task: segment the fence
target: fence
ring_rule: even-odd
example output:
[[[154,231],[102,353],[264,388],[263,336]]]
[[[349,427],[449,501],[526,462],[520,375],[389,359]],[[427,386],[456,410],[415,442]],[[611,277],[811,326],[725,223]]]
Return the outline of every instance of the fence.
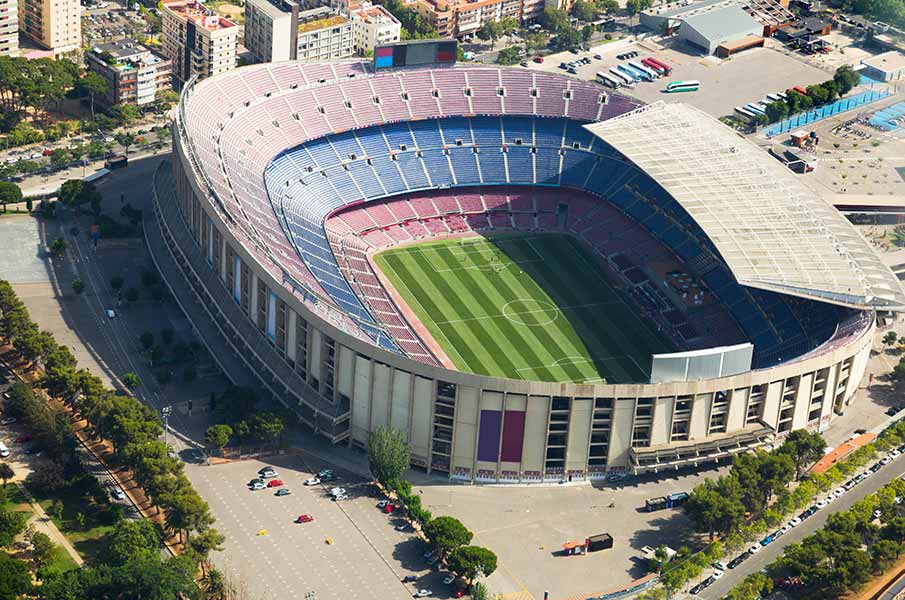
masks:
[[[785,133],[806,125],[871,103],[889,96],[890,92],[883,90],[870,90],[849,97],[840,99],[834,102],[806,112],[797,114],[773,125],[764,128],[763,134],[768,138]]]

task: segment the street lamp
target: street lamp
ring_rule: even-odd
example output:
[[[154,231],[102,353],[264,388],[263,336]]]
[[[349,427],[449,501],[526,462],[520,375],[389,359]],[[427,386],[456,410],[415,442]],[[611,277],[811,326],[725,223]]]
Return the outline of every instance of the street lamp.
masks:
[[[172,412],[172,405],[168,405],[162,408],[162,414],[164,421],[164,438],[165,446],[169,447],[168,446],[168,419]]]

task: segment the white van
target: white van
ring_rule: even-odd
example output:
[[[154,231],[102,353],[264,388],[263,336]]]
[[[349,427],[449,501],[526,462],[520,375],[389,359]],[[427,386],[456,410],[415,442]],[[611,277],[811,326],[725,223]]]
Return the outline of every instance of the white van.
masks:
[[[0,443],[0,457],[6,458],[10,455],[10,451],[6,445],[1,440]]]

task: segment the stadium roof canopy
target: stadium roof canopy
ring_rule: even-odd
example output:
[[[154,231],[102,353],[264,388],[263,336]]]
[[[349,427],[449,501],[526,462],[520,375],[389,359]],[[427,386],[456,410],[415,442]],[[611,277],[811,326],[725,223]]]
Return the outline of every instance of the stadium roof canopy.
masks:
[[[858,308],[905,310],[905,288],[856,230],[840,213],[801,183],[791,171],[725,125],[705,113],[686,104],[657,102],[609,120],[585,126],[594,134],[610,144],[658,182],[684,208],[709,237],[741,285]]]

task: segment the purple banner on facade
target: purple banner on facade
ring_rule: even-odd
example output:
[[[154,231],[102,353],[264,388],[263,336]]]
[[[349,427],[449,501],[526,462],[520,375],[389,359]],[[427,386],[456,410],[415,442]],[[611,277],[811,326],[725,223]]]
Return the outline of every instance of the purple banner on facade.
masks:
[[[521,462],[522,449],[524,434],[526,413],[523,411],[517,411],[505,410],[503,427],[501,453],[500,461],[511,462]]]
[[[497,463],[499,456],[500,430],[502,418],[502,411],[496,410],[481,410],[477,460]]]

